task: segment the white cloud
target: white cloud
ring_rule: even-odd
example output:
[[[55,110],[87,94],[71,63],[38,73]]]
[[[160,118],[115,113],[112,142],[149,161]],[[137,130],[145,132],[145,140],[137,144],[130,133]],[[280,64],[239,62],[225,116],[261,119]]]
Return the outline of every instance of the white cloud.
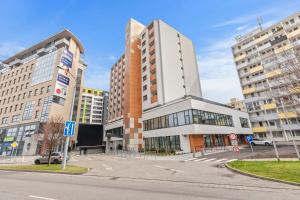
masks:
[[[234,43],[234,37],[232,36],[227,38],[216,40],[211,42],[204,48],[199,52],[202,52],[198,56],[199,71],[200,71],[201,86],[203,91],[203,96],[208,99],[223,103],[228,103],[229,99],[235,97],[242,98],[240,85],[232,55],[231,51],[231,47]]]
[[[236,31],[241,31],[247,28],[249,25],[243,25],[238,27],[237,26]]]
[[[87,70],[87,73],[85,74],[84,85],[85,87],[96,88],[96,89],[109,90],[110,76],[110,70],[105,68],[100,67],[98,68],[93,68],[93,70]]]
[[[273,14],[278,12],[278,10],[273,8],[271,9],[265,10],[261,12],[256,12],[256,13],[243,16],[242,16],[232,19],[221,22],[212,26],[213,27],[215,28],[222,27],[230,25],[244,24],[244,23],[255,20],[259,17]]]
[[[5,42],[7,43],[4,43],[0,44],[0,60],[5,59],[25,49],[24,47],[11,43]]]

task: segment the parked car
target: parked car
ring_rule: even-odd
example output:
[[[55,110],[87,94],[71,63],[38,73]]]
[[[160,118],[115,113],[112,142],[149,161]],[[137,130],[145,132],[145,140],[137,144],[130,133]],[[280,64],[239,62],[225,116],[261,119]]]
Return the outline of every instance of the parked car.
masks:
[[[63,162],[63,157],[64,157],[62,153],[58,152],[53,152],[52,154],[51,152],[50,163],[53,164],[59,164]],[[48,162],[48,156],[50,155],[44,155],[40,157],[35,160],[34,162],[36,165],[43,164],[47,164]],[[67,157],[67,160],[69,160],[69,157]]]
[[[273,142],[271,140],[261,139],[254,138],[251,142],[251,143],[253,146],[258,145],[262,145],[269,146],[273,145]]]

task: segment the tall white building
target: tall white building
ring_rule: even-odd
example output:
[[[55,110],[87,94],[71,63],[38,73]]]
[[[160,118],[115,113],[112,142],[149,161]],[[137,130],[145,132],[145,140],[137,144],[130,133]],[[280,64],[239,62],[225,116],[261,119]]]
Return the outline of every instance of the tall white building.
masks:
[[[198,151],[207,147],[232,145],[228,135],[232,133],[237,133],[240,144],[244,142],[244,136],[251,133],[248,114],[219,103],[213,102],[202,98],[196,55],[192,41],[178,31],[161,20],[154,20],[147,27],[131,18],[127,26],[126,48],[125,53],[111,69],[111,81],[109,105],[109,122],[105,127],[105,132],[110,136],[114,143],[118,142],[119,147],[122,143],[124,149],[144,150],[180,151],[185,152]]]

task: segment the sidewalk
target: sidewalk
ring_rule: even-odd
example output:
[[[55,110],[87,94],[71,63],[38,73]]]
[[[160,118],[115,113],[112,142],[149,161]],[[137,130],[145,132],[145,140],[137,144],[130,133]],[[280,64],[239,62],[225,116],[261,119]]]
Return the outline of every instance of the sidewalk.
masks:
[[[33,164],[34,160],[39,156],[19,156],[15,157],[5,156],[1,156],[0,159],[0,164]]]
[[[175,155],[162,155],[156,154],[158,155],[153,154],[149,154],[139,153],[135,152],[119,151],[113,151],[108,154],[105,155],[117,156],[116,157],[130,158],[130,157],[139,159],[156,160],[173,160],[178,161],[190,159],[194,157],[194,154],[192,153],[181,154]],[[206,149],[206,151],[202,152],[197,152],[195,153],[195,157],[200,157],[209,155],[214,154],[225,152],[232,151],[233,146],[228,146],[224,148],[218,148]],[[240,146],[240,149],[243,149],[244,147],[245,146]]]

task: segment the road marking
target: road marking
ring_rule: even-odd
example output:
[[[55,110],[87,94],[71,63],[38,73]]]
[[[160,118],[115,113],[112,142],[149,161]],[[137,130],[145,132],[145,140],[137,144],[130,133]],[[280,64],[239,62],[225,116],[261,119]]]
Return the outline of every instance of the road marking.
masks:
[[[102,164],[103,167],[107,170],[112,170],[112,167],[105,164]]]
[[[238,160],[236,159],[232,159],[230,160],[226,161],[229,162],[230,162]]]
[[[215,160],[216,160],[216,158],[212,158],[204,161],[202,162],[209,162]]]
[[[56,200],[58,199],[49,198],[40,196],[30,195],[28,196],[31,198],[39,199],[48,200]]]
[[[218,160],[214,161],[216,162],[222,162],[228,160],[226,159],[220,159]]]
[[[158,165],[152,165],[155,167],[162,169],[171,171],[177,173],[183,173],[183,171],[181,170],[170,168]]]
[[[193,160],[196,162],[202,161],[208,159],[206,158],[200,158],[202,159]]]
[[[184,161],[184,162],[191,161],[198,159],[199,158],[193,158],[185,160]]]

